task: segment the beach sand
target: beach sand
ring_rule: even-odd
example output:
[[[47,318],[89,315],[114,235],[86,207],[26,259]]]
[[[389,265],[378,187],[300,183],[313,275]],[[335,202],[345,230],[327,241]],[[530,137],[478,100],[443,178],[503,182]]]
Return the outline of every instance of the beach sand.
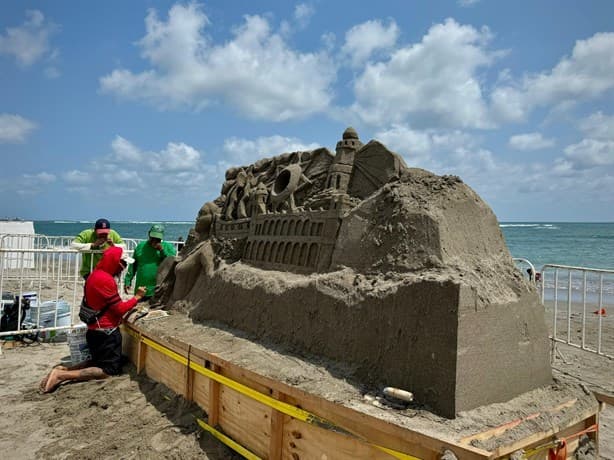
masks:
[[[49,371],[52,364],[58,363],[69,354],[67,343],[38,344],[10,349],[3,348],[0,360],[0,452],[10,453],[10,458],[21,459],[199,459],[206,458],[214,460],[242,458],[197,426],[196,417],[203,417],[202,410],[176,396],[166,388],[134,373],[134,366],[127,365],[123,375],[102,381],[94,381],[64,385],[52,394],[42,395],[38,393],[38,382]]]

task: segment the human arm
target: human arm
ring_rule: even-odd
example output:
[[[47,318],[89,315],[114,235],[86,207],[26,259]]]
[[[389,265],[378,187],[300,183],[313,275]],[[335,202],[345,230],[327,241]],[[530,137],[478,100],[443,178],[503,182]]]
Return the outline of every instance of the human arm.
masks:
[[[137,271],[137,265],[138,263],[136,259],[135,259],[134,263],[130,264],[127,270],[126,274],[124,278],[124,291],[127,295],[128,293],[129,287],[131,286],[132,282],[133,279]]]
[[[76,236],[74,240],[71,243],[70,247],[79,251],[87,251],[93,249],[97,249],[97,243],[101,243],[104,241],[100,240],[100,241],[94,238],[94,232],[91,230],[84,230]]]

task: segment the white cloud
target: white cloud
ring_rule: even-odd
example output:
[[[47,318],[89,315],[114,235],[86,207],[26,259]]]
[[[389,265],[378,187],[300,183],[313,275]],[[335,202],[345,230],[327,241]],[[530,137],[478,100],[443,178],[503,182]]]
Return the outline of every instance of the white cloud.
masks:
[[[33,175],[28,174],[24,174],[23,177],[26,183],[36,185],[46,185],[56,181],[56,176],[50,173],[45,172],[41,172]]]
[[[0,143],[20,143],[25,142],[26,138],[37,126],[35,123],[18,115],[3,113],[5,114],[0,114]]]
[[[553,147],[555,144],[555,140],[544,138],[541,133],[534,132],[530,133],[522,134],[511,136],[508,142],[509,146],[515,149],[525,151],[529,151],[543,149]]]
[[[155,163],[158,170],[165,171],[188,171],[198,167],[198,164],[200,160],[200,152],[194,148],[184,143],[176,143],[170,142],[165,149],[155,156],[157,161]]]
[[[0,35],[0,54],[14,56],[19,64],[25,67],[29,66],[46,57],[52,59],[57,55],[57,51],[51,50],[50,38],[59,28],[50,21],[46,21],[43,13],[38,10],[30,10],[26,12],[27,19],[21,26],[7,28],[5,34]]]
[[[462,7],[470,7],[478,3],[479,3],[480,0],[458,0],[457,3]]]
[[[383,24],[380,20],[370,20],[355,26],[346,32],[345,37],[345,42],[342,48],[342,53],[349,56],[352,64],[355,67],[361,65],[370,58],[373,53],[378,50],[386,50],[394,47],[398,38],[400,31],[394,20],[391,20],[388,25]]]
[[[490,65],[497,54],[488,52],[487,46],[492,36],[487,28],[477,30],[471,26],[461,25],[452,19],[447,19],[444,23],[432,26],[421,42],[395,50],[387,61],[368,64],[362,74],[358,76],[354,88],[356,99],[353,108],[364,121],[376,125],[405,122],[408,118],[413,125],[419,122],[426,126],[487,128],[492,126],[483,100],[478,69]]]
[[[614,165],[614,140],[609,140],[605,141],[593,139],[584,139],[580,142],[569,146],[564,149],[566,158],[570,160],[576,168],[583,169],[604,166],[609,166]]]
[[[118,68],[99,80],[103,92],[114,94],[122,98],[142,100],[162,109],[177,108],[201,109],[212,104],[226,104],[252,118],[279,121],[302,117],[325,110],[331,101],[331,87],[336,74],[335,64],[326,52],[301,53],[290,48],[281,35],[272,31],[266,18],[259,16],[245,16],[245,22],[233,30],[233,38],[222,44],[214,44],[203,32],[210,22],[201,7],[193,3],[186,5],[175,4],[170,10],[166,21],[160,20],[153,9],[146,18],[146,35],[139,41],[142,57],[148,60],[151,68],[140,73]]]
[[[614,140],[614,116],[610,115],[605,115],[600,111],[599,111],[580,121],[580,129],[589,137],[595,139],[610,140]]]
[[[63,180],[70,185],[80,186],[89,184],[92,182],[92,178],[90,174],[86,172],[78,170],[72,170],[67,172],[62,175]]]
[[[314,7],[308,4],[303,3],[296,5],[294,12],[294,17],[296,22],[299,27],[303,29],[308,26],[312,16],[315,12]]]
[[[114,154],[115,159],[120,162],[138,162],[142,160],[142,155],[139,149],[133,144],[129,141],[122,137],[118,135],[112,142],[111,146]]]
[[[525,75],[521,81],[496,88],[492,94],[492,102],[494,111],[501,119],[509,121],[523,121],[534,108],[565,103],[575,102],[595,98],[610,90],[614,89],[614,59],[612,59],[612,49],[614,49],[614,33],[597,33],[588,39],[577,41],[570,57],[563,57],[552,70],[533,75]]]
[[[234,137],[224,140],[223,150],[228,155],[224,162],[235,166],[242,165],[246,165],[254,162],[263,157],[271,157],[276,156],[282,153],[300,151],[309,151],[321,146],[314,143],[307,144],[296,138],[292,138],[276,135],[268,137],[260,137],[254,140],[243,139]]]

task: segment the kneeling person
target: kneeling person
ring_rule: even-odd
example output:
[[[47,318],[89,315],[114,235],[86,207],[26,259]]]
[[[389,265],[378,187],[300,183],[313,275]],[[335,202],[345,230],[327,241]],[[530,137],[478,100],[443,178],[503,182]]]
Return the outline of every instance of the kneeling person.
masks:
[[[114,246],[109,248],[103,253],[102,258],[88,278],[85,284],[85,296],[87,304],[95,310],[102,311],[96,323],[88,325],[86,340],[92,357],[91,361],[87,361],[71,367],[60,366],[53,369],[40,383],[40,390],[44,393],[52,392],[62,383],[66,381],[83,381],[97,379],[104,379],[121,373],[122,361],[122,340],[119,326],[125,313],[134,308],[139,300],[145,296],[145,287],[139,287],[135,296],[124,302],[120,297],[115,279],[133,260],[125,255],[121,247]]]

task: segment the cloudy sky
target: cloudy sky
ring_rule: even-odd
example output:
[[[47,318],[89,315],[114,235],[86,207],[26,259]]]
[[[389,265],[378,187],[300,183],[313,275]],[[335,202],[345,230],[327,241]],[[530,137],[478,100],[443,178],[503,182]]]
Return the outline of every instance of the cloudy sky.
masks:
[[[203,203],[218,196],[226,168],[285,152],[325,146],[332,150],[346,126],[355,126],[362,140],[378,139],[403,156],[408,165],[459,176],[485,199],[501,221],[614,221],[614,1],[530,1],[458,0],[423,2],[405,0],[372,2],[314,0],[296,3],[284,1],[207,1],[202,3],[143,0],[98,2],[5,0],[0,7],[0,216],[33,219],[94,219],[103,215],[112,220],[192,220]]]

